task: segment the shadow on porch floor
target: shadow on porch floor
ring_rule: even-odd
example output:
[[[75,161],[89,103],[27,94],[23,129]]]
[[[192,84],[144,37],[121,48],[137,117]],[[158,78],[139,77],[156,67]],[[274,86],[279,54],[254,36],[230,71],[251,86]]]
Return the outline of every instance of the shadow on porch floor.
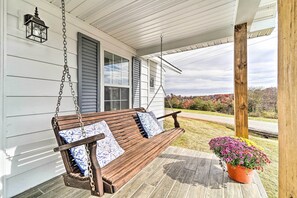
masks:
[[[251,197],[255,198],[259,197],[266,198],[267,195],[263,186],[257,173],[256,172],[252,184],[243,184],[237,183],[229,179],[226,173],[222,169],[219,164],[219,160],[212,154],[205,153],[187,149],[175,147],[171,146],[139,173],[115,194],[105,194],[103,198],[114,197],[112,198],[135,197],[145,198],[148,197],[185,197],[190,198],[211,197],[246,198]],[[73,198],[92,197],[89,191],[81,190],[64,186],[62,175],[35,187],[17,196],[19,198],[38,197],[42,198],[49,197],[61,197],[65,198],[69,197]]]

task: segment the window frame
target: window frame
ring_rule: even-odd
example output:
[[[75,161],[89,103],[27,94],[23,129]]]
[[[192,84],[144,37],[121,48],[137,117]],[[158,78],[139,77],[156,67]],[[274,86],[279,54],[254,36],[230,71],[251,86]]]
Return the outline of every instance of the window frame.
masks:
[[[132,66],[131,62],[132,60],[132,56],[128,58],[126,55],[123,55],[119,53],[113,52],[112,50],[102,49],[103,53],[102,54],[102,69],[101,67],[102,75],[102,86],[103,84],[102,91],[102,106],[101,106],[104,111],[107,111],[105,107],[105,87],[123,88],[127,88],[128,90],[128,109],[131,108],[132,102],[132,70],[131,66]],[[128,62],[128,85],[120,85],[108,83],[105,83],[105,52],[118,56],[127,60]],[[111,101],[113,100],[108,100]]]

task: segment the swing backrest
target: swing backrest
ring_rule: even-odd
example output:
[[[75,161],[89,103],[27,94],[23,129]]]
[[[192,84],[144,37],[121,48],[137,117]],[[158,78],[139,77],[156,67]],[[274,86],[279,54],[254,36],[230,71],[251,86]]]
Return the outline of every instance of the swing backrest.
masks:
[[[82,114],[84,125],[88,125],[105,120],[114,136],[121,147],[125,150],[127,150],[134,145],[142,141],[146,141],[148,139],[143,137],[143,132],[139,126],[139,123],[136,114],[138,112],[145,112],[144,108],[138,108],[134,109],[131,109],[112,111],[93,113]],[[59,134],[59,131],[64,130],[71,129],[79,127],[79,122],[76,115],[70,115],[66,116],[59,116],[57,122],[57,128],[54,129],[55,134],[59,147],[65,143]],[[80,171],[69,152],[67,151],[62,151],[61,153],[65,166],[67,173],[80,173]],[[56,120],[53,118],[52,123]]]

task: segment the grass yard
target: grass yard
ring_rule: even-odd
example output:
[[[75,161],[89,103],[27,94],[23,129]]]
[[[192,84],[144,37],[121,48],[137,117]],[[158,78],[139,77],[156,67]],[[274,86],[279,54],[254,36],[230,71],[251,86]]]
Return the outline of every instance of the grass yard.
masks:
[[[206,152],[211,152],[209,149],[208,143],[212,138],[222,136],[234,136],[234,131],[222,125],[192,119],[182,118],[178,118],[179,122],[182,128],[183,128],[187,131],[171,145],[177,146],[191,149]],[[278,196],[278,139],[267,139],[251,134],[250,139],[258,144],[265,149],[265,153],[268,155],[272,162],[270,165],[266,166],[264,172],[259,173],[260,176],[269,198],[274,198]],[[164,121],[165,125],[165,128],[172,128],[173,124],[172,119],[168,118]]]
[[[201,114],[210,115],[226,117],[232,117],[232,118],[235,116],[231,115],[217,112],[203,111],[197,110],[181,109],[174,109],[174,111],[181,111],[185,112]],[[260,117],[250,117],[247,119],[252,120],[261,121],[277,123],[279,121],[276,119],[272,119]],[[171,110],[170,108],[166,108],[166,110]]]

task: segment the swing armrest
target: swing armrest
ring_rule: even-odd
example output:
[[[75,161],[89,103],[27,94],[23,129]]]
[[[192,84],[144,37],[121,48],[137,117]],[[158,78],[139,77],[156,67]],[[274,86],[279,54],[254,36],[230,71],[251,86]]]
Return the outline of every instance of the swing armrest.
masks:
[[[175,116],[180,113],[182,112],[180,111],[176,111],[178,112],[172,112],[174,113],[167,114],[163,116],[158,117],[157,119],[160,119],[171,116]]]
[[[172,117],[174,120],[174,124],[175,128],[180,128],[179,122],[177,120],[177,114],[181,113],[181,111],[176,111],[178,112],[175,112],[168,114],[165,115],[157,118],[157,119],[161,119],[167,117],[172,116]]]
[[[53,149],[55,153],[56,152],[67,150],[71,148],[83,145],[93,143],[91,142],[96,142],[98,140],[104,139],[105,137],[105,136],[102,132],[101,134],[93,135],[95,136],[88,137],[84,139],[80,140],[70,143],[62,145]]]

